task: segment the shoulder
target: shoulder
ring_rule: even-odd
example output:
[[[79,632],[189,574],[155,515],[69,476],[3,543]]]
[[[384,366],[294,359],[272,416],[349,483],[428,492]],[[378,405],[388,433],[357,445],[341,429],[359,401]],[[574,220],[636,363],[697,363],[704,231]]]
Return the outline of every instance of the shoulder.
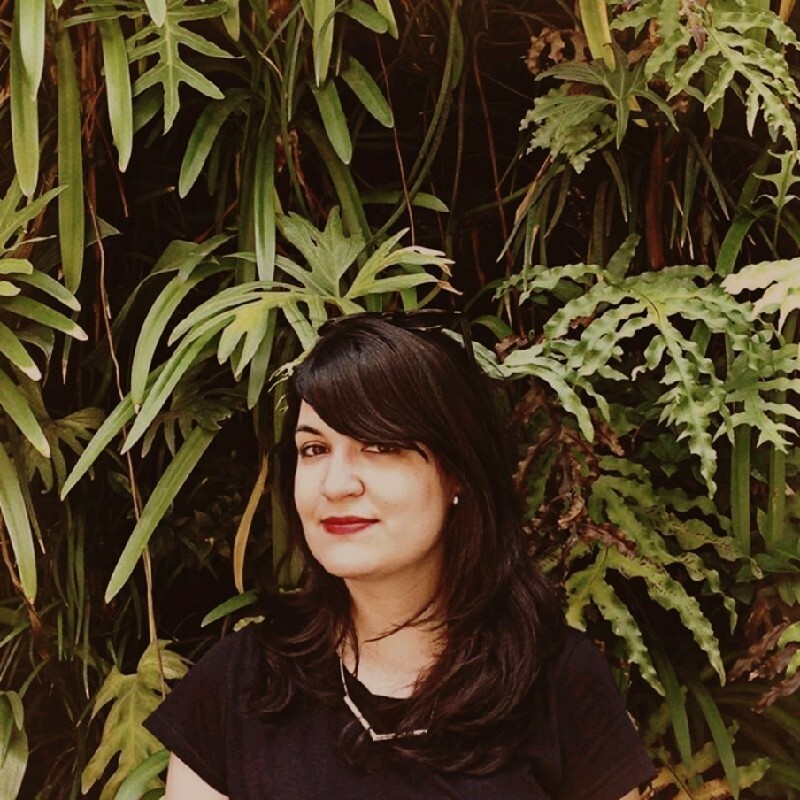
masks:
[[[176,689],[184,683],[201,681],[210,682],[222,681],[228,685],[239,684],[258,668],[261,650],[262,623],[255,623],[227,635],[215,643],[210,648],[193,666],[186,677],[177,685]]]

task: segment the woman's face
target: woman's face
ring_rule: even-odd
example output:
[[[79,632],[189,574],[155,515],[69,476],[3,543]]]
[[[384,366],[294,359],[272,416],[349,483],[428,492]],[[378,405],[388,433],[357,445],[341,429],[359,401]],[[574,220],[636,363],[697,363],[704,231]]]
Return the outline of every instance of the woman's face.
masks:
[[[362,442],[341,434],[326,424],[309,404],[302,402],[296,429],[297,466],[295,477],[295,502],[307,543],[313,555],[328,572],[350,583],[358,581],[400,582],[399,587],[435,589],[441,570],[442,547],[441,532],[455,493],[454,483],[444,475],[432,454]]]

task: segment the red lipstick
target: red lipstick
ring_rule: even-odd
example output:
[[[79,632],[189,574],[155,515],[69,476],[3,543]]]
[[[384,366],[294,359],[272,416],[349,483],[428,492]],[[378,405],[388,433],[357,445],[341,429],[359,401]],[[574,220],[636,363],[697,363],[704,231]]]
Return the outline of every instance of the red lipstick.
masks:
[[[322,520],[323,526],[328,533],[335,535],[345,535],[358,533],[372,525],[377,520],[350,516],[343,516],[341,517],[327,517]]]

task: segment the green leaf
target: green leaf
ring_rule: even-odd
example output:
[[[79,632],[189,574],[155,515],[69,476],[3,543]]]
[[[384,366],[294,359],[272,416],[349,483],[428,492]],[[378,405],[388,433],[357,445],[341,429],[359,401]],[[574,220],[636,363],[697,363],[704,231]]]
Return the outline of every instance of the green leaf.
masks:
[[[29,274],[22,274],[15,277],[17,281],[37,288],[44,292],[73,311],[78,312],[81,308],[80,304],[72,293],[67,290],[63,285],[45,273],[40,271],[34,271]]]
[[[307,19],[312,28],[312,47],[314,63],[315,82],[318,87],[326,80],[332,52],[334,31],[334,17],[336,10],[336,0],[303,0],[302,5]]]
[[[68,31],[62,27],[56,36],[55,49],[58,71],[58,163],[59,185],[62,190],[58,198],[59,243],[66,288],[73,293],[79,288],[82,271],[85,233],[83,191],[83,165],[81,139],[81,105],[72,45]]]
[[[28,84],[32,87],[34,93],[38,92],[43,70],[45,41],[46,0],[27,0],[18,4],[20,8],[18,18],[15,24],[19,24],[19,38],[21,57]]]
[[[20,583],[30,604],[34,602],[37,590],[37,580],[33,536],[24,499],[20,485],[19,476],[3,445],[0,443],[0,511],[11,541],[12,549],[16,560]]]
[[[277,129],[272,121],[265,121],[260,128],[256,154],[252,205],[257,272],[259,280],[272,280],[274,276],[276,240],[275,185],[275,153]]]
[[[363,66],[352,55],[348,57],[347,68],[341,72],[341,77],[356,95],[369,113],[384,127],[390,128],[394,127],[394,119],[390,106],[377,84]]]
[[[128,39],[130,61],[136,61],[156,56],[156,63],[143,71],[134,84],[133,93],[136,97],[155,85],[163,87],[165,132],[171,129],[180,105],[179,92],[180,84],[184,83],[204,95],[213,99],[222,99],[223,95],[219,88],[200,72],[182,59],[179,49],[180,45],[210,58],[231,58],[230,54],[215,44],[185,27],[185,23],[218,18],[228,12],[228,3],[224,0],[218,0],[201,5],[189,5],[187,0],[168,0],[163,20],[159,25],[152,8],[153,21]],[[157,12],[160,18],[163,2],[159,2]]]
[[[120,785],[114,800],[140,800],[147,790],[168,766],[170,755],[169,751],[164,749],[150,756],[131,772]]]
[[[251,590],[246,592],[236,595],[223,602],[207,613],[201,622],[201,627],[205,627],[220,619],[228,616],[236,611],[253,604],[258,601],[258,592]]]
[[[132,150],[133,134],[133,103],[126,45],[119,19],[113,18],[97,22],[102,44],[105,80],[109,118],[113,137],[118,153],[118,164],[120,171],[124,172],[127,168]]]
[[[152,367],[152,361],[158,342],[166,329],[167,324],[180,304],[197,285],[206,278],[220,272],[222,268],[215,264],[206,264],[196,269],[186,278],[182,271],[170,280],[151,307],[142,324],[142,331],[136,342],[131,369],[131,397],[137,409],[142,403]]]
[[[61,332],[80,341],[87,341],[87,335],[77,324],[62,314],[48,307],[37,301],[27,297],[13,297],[3,302],[4,310],[32,320]]]
[[[154,23],[159,27],[164,25],[167,15],[167,0],[145,0],[148,11]]]
[[[13,364],[31,379],[35,381],[40,380],[42,376],[38,367],[19,340],[7,326],[0,322],[0,352]]]
[[[179,181],[179,195],[184,198],[194,185],[197,180],[222,127],[229,117],[246,103],[249,97],[248,93],[242,90],[232,90],[222,100],[210,102],[199,116],[186,147],[181,167]]]
[[[16,691],[0,691],[0,728],[5,734],[0,744],[0,797],[15,800],[20,790],[28,762],[28,743],[24,723],[22,702]]]
[[[114,569],[105,592],[105,602],[110,602],[127,581],[134,569],[154,530],[165,514],[179,491],[214,437],[216,433],[197,426],[184,443],[165,471],[147,502],[137,523]]]
[[[697,701],[710,732],[731,791],[734,798],[738,798],[740,790],[739,774],[733,749],[734,741],[724,722],[719,708],[706,688],[699,681],[690,679],[687,683],[689,689]]]
[[[361,0],[350,0],[342,10],[348,16],[357,21],[362,25],[375,33],[382,34],[387,32],[389,28],[388,20],[375,9]]]
[[[25,3],[18,2],[14,4],[11,34],[10,67],[10,87],[12,142],[13,155],[20,187],[26,196],[30,197],[34,194],[38,180],[39,164],[39,133],[37,91],[37,84],[27,75],[21,42],[23,10]],[[41,0],[35,0],[37,6]]]
[[[94,719],[102,708],[111,703],[105,720],[100,744],[83,771],[81,778],[81,790],[85,794],[101,779],[113,758],[118,757],[116,769],[104,785],[99,800],[114,800],[126,776],[153,755],[163,752],[163,745],[143,727],[143,722],[160,704],[164,687],[162,679],[173,680],[182,678],[187,670],[186,662],[181,656],[167,649],[163,640],[150,645],[142,656],[134,674],[123,674],[114,665],[96,696],[92,715]]]
[[[352,142],[338,92],[332,79],[325,82],[318,87],[312,87],[312,92],[317,104],[327,136],[334,150],[344,164],[348,166],[352,157]]]
[[[395,38],[398,38],[398,29],[395,16],[391,4],[391,0],[374,0],[374,2],[376,9],[387,22],[390,35]]]
[[[50,456],[50,446],[39,423],[25,397],[4,372],[0,368],[0,405],[30,443],[46,458]]]
[[[405,200],[404,194],[402,190],[377,190],[362,193],[361,199],[364,205],[375,204],[397,205]],[[434,195],[424,192],[418,192],[410,198],[412,206],[423,208],[442,213],[446,213],[450,210],[443,201]]]
[[[62,501],[82,477],[86,474],[98,457],[102,454],[113,439],[134,416],[134,409],[132,400],[128,394],[117,406],[105,420],[80,456],[63,486],[60,496]]]

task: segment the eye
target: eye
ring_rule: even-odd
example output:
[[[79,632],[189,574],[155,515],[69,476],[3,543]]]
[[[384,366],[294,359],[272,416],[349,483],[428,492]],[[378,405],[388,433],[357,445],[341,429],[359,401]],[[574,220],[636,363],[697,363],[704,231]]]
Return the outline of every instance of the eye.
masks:
[[[326,450],[325,446],[317,442],[312,442],[298,445],[298,453],[299,457],[304,459],[311,458],[323,454]]]
[[[403,449],[398,445],[392,443],[380,442],[376,442],[374,443],[366,443],[363,449],[367,452],[382,454],[390,454],[399,452]]]

